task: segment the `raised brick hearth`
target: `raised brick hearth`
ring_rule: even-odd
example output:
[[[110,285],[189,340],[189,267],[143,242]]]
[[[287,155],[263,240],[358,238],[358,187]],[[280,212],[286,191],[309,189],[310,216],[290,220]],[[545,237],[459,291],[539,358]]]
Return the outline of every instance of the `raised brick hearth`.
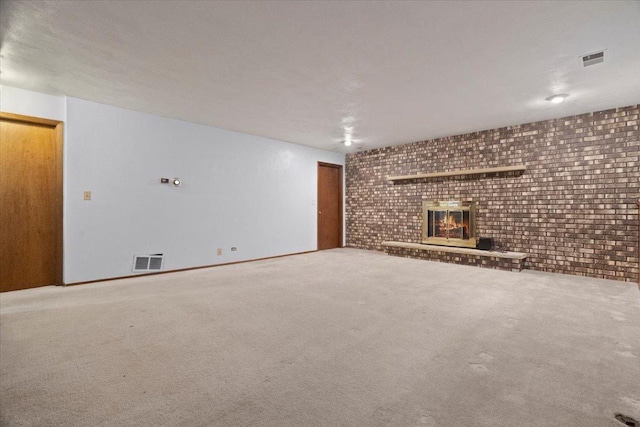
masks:
[[[386,241],[381,243],[388,254],[397,256],[424,259],[434,261],[451,263],[497,269],[512,271],[521,271],[525,266],[526,254],[522,253],[514,252],[488,251],[468,248],[463,248],[398,242]]]
[[[477,225],[479,237],[492,237],[496,244],[510,251],[526,253],[526,268],[562,273],[629,281],[638,281],[638,200],[640,196],[640,156],[639,105],[515,126],[349,154],[346,159],[346,246],[383,251],[382,241],[421,243],[422,205],[423,200],[473,200],[478,206]],[[500,167],[525,164],[525,172],[485,174],[389,181],[389,177],[456,170]],[[453,260],[437,252],[395,248],[405,255],[430,259],[437,255],[449,263]]]

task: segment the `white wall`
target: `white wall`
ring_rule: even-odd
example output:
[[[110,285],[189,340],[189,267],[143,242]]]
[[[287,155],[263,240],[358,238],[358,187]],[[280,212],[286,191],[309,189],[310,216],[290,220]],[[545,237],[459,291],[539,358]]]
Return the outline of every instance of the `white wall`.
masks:
[[[317,161],[344,165],[344,154],[336,153],[123,109],[69,97],[66,101],[65,141],[64,218],[64,282],[72,283],[131,275],[134,254],[164,253],[166,270],[170,270],[259,258],[315,250],[317,246],[316,227]],[[57,118],[47,111],[53,104],[49,102],[27,111],[7,111],[30,115]],[[182,178],[182,186],[177,188],[159,182],[161,177]],[[92,201],[83,201],[83,191],[92,191]],[[14,100],[8,105],[20,105],[24,101]],[[217,248],[224,249],[221,257],[216,254]],[[27,98],[39,98],[30,92]],[[237,247],[236,253],[229,250],[232,246]]]
[[[66,97],[62,96],[54,96],[25,90],[6,86],[0,86],[0,111],[7,112],[35,117],[62,121],[66,121]]]
[[[316,217],[317,161],[344,164],[344,155],[118,108],[68,97],[65,217],[65,282],[70,283],[132,274],[133,254],[164,253],[165,269],[169,270],[286,254],[316,249]],[[181,177],[182,186],[176,187],[160,183],[160,177]],[[92,201],[83,201],[83,191],[92,191]],[[216,255],[217,248],[223,248],[223,256]]]

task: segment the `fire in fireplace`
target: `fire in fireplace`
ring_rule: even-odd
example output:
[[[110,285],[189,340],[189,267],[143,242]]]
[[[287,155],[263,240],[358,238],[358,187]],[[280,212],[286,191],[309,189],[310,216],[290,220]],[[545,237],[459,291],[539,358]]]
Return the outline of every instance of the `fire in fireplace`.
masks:
[[[477,243],[476,228],[476,203],[469,201],[423,201],[423,226],[422,239],[423,243],[430,244],[475,248]]]

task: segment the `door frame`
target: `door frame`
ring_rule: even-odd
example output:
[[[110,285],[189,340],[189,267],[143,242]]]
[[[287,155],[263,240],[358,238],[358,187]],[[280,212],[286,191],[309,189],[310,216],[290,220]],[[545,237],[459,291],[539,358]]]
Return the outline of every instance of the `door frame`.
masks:
[[[320,183],[320,167],[329,167],[339,169],[340,174],[339,185],[339,197],[340,219],[339,223],[340,243],[339,248],[344,248],[344,192],[343,188],[344,174],[344,169],[343,165],[322,162],[318,161],[317,172],[317,201],[316,206],[317,228],[317,241],[316,250],[319,250],[320,232],[319,225],[319,215],[318,210]]]
[[[10,121],[35,125],[41,125],[55,129],[55,157],[54,161],[55,173],[55,199],[56,203],[55,212],[55,251],[54,255],[55,269],[55,285],[63,285],[63,183],[63,146],[64,142],[63,137],[63,122],[61,121],[35,117],[5,112],[0,111],[0,119],[4,121]]]

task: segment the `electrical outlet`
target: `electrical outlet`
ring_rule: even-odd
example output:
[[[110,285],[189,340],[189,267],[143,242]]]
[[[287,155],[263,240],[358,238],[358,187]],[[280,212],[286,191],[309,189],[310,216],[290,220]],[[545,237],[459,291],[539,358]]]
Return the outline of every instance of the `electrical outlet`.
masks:
[[[231,247],[231,249],[229,250],[233,251],[237,251],[237,247]]]
[[[83,200],[88,201],[92,200],[91,199],[91,191],[84,191],[83,196]]]
[[[218,256],[222,255],[222,248],[218,248],[217,250],[217,254]]]

